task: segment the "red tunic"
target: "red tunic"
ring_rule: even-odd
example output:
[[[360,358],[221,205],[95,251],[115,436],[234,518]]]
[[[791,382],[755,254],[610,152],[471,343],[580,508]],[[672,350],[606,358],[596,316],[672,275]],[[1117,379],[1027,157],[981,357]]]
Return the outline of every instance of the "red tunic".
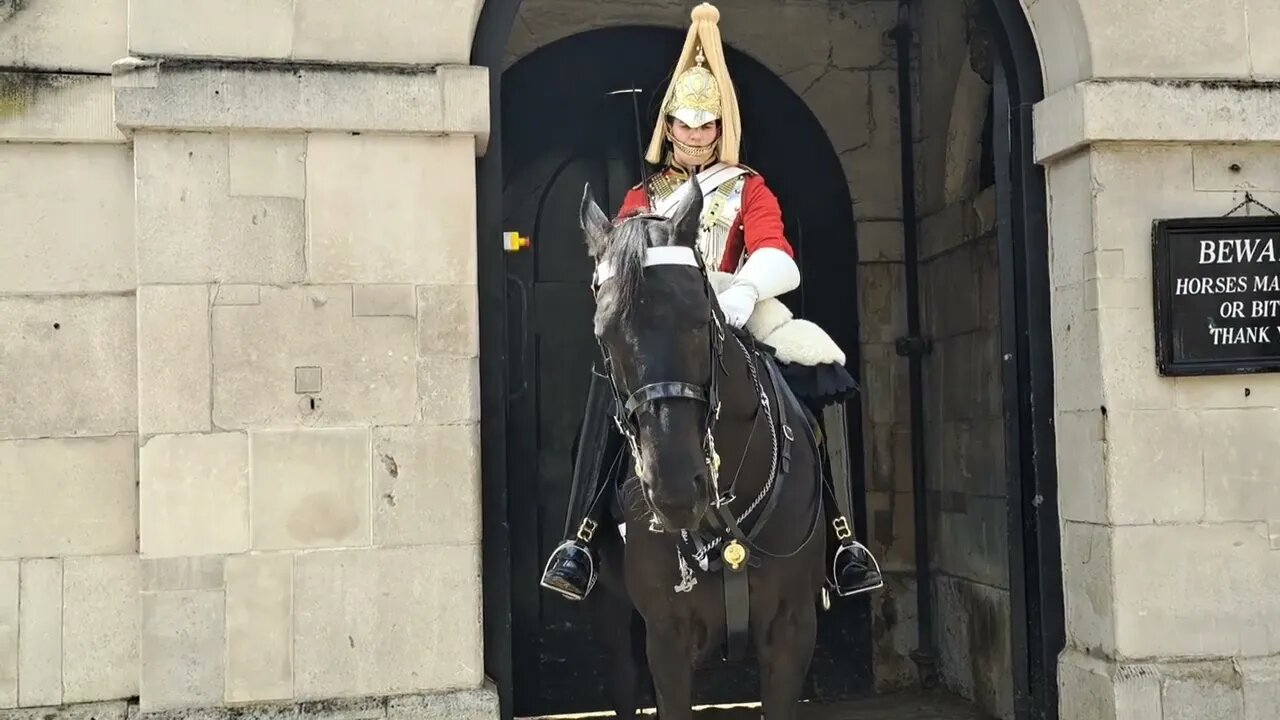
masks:
[[[745,239],[745,253],[749,255],[759,248],[770,247],[781,250],[794,259],[794,250],[785,236],[782,215],[778,201],[761,176],[755,173],[749,173],[745,182],[738,216],[730,227],[723,256],[718,265],[722,272],[734,272],[743,253],[743,245]],[[622,217],[647,209],[646,195],[642,187],[631,188],[624,200],[617,216]]]

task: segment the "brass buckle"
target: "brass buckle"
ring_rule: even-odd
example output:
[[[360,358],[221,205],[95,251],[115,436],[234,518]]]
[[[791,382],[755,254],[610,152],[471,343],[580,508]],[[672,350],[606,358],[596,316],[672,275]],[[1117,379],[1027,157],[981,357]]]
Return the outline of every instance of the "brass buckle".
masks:
[[[593,537],[594,533],[598,526],[597,523],[589,518],[583,520],[577,534],[578,539],[586,543],[590,543]]]
[[[847,520],[844,516],[839,516],[832,522],[836,533],[836,537],[840,540],[845,540],[852,537],[852,533]]]

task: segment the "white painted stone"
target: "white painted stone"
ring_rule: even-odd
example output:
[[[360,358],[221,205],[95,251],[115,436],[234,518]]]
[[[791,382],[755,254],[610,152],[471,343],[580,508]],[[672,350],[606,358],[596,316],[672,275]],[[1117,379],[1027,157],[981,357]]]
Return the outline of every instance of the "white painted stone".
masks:
[[[125,143],[125,137],[115,125],[112,116],[113,93],[110,79],[104,76],[38,73],[0,73],[0,123],[0,140],[26,142]]]
[[[296,558],[294,602],[295,654],[295,698],[302,699],[389,694],[478,686],[484,675],[480,607],[480,547],[467,545],[303,553]]]
[[[1057,413],[1055,428],[1056,447],[1061,448],[1057,470],[1059,491],[1058,495],[1059,513],[1063,519],[1084,523],[1105,524],[1109,519],[1108,487],[1103,440],[1105,418],[1098,410],[1090,411],[1066,411]]]
[[[1249,55],[1251,74],[1255,78],[1272,80],[1280,77],[1280,5],[1267,0],[1245,0],[1248,27]]]
[[[0,557],[63,557],[75,555],[116,554],[136,552],[137,507],[135,437],[124,435],[113,437],[0,441],[0,509]]]
[[[1229,144],[1225,145],[1192,146],[1191,150],[1193,165],[1193,188],[1198,191],[1223,191],[1246,190],[1280,191],[1280,154],[1273,151],[1262,151],[1258,148],[1245,144]]]
[[[232,703],[291,699],[293,695],[293,641],[292,612],[294,555],[289,554],[257,554],[229,557],[226,566],[226,701]]]
[[[137,290],[138,334],[138,374],[139,431],[144,434],[208,431],[211,427],[211,368],[209,290],[205,285],[147,286]]]
[[[387,702],[387,720],[490,720],[500,715],[499,699],[495,688],[491,682],[486,682],[483,688],[393,697]]]
[[[249,460],[248,437],[243,433],[160,435],[152,437],[140,448],[139,519],[140,552],[146,558],[239,553],[249,549]]]
[[[1241,680],[1232,661],[1223,660],[1162,668],[1164,677],[1161,698],[1167,720],[1215,720],[1219,718],[1245,718],[1245,711]]]
[[[306,138],[303,134],[265,133],[246,133],[233,131],[229,135],[229,184],[231,196],[277,197],[303,199],[305,195],[305,166]]]
[[[30,707],[59,705],[62,701],[62,655],[63,572],[61,561],[56,559],[26,559],[21,562],[20,583],[18,649],[18,705]]]
[[[134,244],[132,161],[128,147],[121,145],[100,146],[25,144],[5,144],[0,155],[0,217],[5,218],[0,249],[0,293],[119,292],[134,290],[136,283]]]
[[[129,52],[140,56],[182,56],[271,58],[280,59],[288,57],[292,48],[294,25],[293,0],[225,0],[215,3],[199,0],[129,0]]]
[[[416,416],[416,320],[411,317],[353,317],[352,286],[309,286],[281,288],[262,286],[259,305],[215,305],[212,312],[213,372],[213,420],[216,427],[226,429],[279,425],[328,426],[357,424],[400,425],[412,423]],[[310,397],[295,393],[297,367],[320,367],[324,390]]]
[[[107,72],[114,61],[126,54],[127,18],[128,0],[23,0],[0,5],[0,67],[21,67],[37,69],[88,72]]]
[[[227,557],[220,555],[203,556],[148,558],[141,559],[141,591],[146,592],[158,592],[200,590],[221,590],[225,587],[224,576]]]
[[[138,556],[130,555],[72,557],[63,559],[62,667],[63,699],[67,704],[136,697],[138,691],[139,660],[140,572]]]
[[[1059,666],[1060,720],[1167,720],[1161,700],[1163,675],[1159,666],[1139,664],[1120,665],[1086,655],[1078,649],[1070,648],[1062,654]]]
[[[488,70],[482,66],[444,65],[413,72],[376,68],[329,67],[321,64],[300,68],[253,65],[226,67],[212,65],[164,66],[132,61],[114,65],[115,121],[124,130],[187,130],[195,132],[232,129],[244,131],[347,131],[461,135],[472,139],[477,156],[487,147],[489,131]]]
[[[423,355],[442,354],[475,357],[479,355],[479,328],[478,289],[476,285],[426,285],[417,287],[419,353]]]
[[[248,284],[218,284],[213,287],[212,294],[214,299],[212,304],[219,305],[259,305],[261,296],[259,286]]]
[[[1087,30],[1081,11],[1079,2],[1060,2],[1053,0],[1023,0],[1040,55],[1044,75],[1045,93],[1050,94],[1092,74],[1092,58]]]
[[[300,281],[305,278],[303,202],[292,198],[231,196],[228,135],[222,133],[171,133],[139,132],[134,139],[137,205],[137,262],[140,283],[198,283],[202,282],[281,283]]]
[[[334,61],[434,64],[453,63],[468,64],[475,29],[483,4],[482,0],[380,0],[374,5],[358,0],[295,0],[295,31],[293,53],[295,58]]]
[[[141,662],[139,708],[144,713],[167,709],[216,706],[222,703],[224,695],[225,612],[223,591],[141,592],[140,658]]]
[[[471,544],[480,542],[481,517],[479,443],[478,425],[418,426],[375,429],[373,435],[373,466],[374,500],[373,545]]]
[[[1273,657],[1257,659],[1240,659],[1236,661],[1236,667],[1241,679],[1244,709],[1243,720],[1268,720],[1272,718],[1280,717],[1280,657]]]
[[[309,137],[307,168],[308,264],[313,282],[450,283],[474,283],[476,272],[476,201],[474,187],[474,159],[467,138],[314,134]]]
[[[334,429],[267,430],[250,432],[251,490],[251,548],[258,550],[369,546],[371,540],[370,497],[371,469],[370,438],[368,429]]]

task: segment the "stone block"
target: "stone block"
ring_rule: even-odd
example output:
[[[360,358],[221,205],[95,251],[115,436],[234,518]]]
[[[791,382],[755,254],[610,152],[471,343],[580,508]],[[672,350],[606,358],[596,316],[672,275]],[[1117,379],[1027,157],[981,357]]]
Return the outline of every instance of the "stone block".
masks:
[[[1096,412],[1104,405],[1101,348],[1098,312],[1084,309],[1083,285],[1057,287],[1051,291],[1051,315],[1054,343],[1055,405],[1059,412],[1066,411]]]
[[[109,71],[112,63],[127,54],[127,0],[22,0],[0,4],[0,67],[19,67],[46,70],[59,70],[98,73]]]
[[[905,290],[905,268],[900,264],[881,263],[877,264],[859,264],[857,270],[857,282],[859,298],[858,308],[861,342],[866,343],[892,343],[906,331]]]
[[[0,557],[58,557],[136,552],[137,516],[135,438],[129,435],[99,438],[24,440],[0,442],[0,523]]]
[[[988,587],[1009,589],[1008,548],[1008,503],[1004,498],[959,494],[963,501],[963,509],[958,512],[940,512],[933,517],[936,542],[933,547],[935,567],[958,580],[970,580]]]
[[[6,112],[0,116],[0,140],[28,143],[64,142],[77,143],[126,143],[126,138],[112,121],[113,90],[110,78],[98,75],[80,75],[37,72],[0,72],[0,107],[6,107]],[[14,151],[18,148],[5,148]]]
[[[231,195],[228,135],[221,133],[171,133],[139,132],[134,139],[137,206],[137,260],[140,283],[199,283],[203,282],[278,283],[296,282],[305,279],[303,201],[291,198]]]
[[[309,139],[307,166],[309,257],[310,278],[316,282],[347,282],[444,284],[473,284],[476,279],[474,161],[469,139],[461,136],[429,137],[314,134]]]
[[[129,0],[129,52],[141,56],[188,56],[283,59],[291,53],[294,27],[293,0],[226,0],[212,4],[201,0]]]
[[[915,528],[913,496],[910,492],[873,492],[868,494],[866,499],[869,518],[868,536],[871,541],[869,545],[885,573],[913,571],[915,564]]]
[[[211,427],[211,367],[209,289],[203,285],[177,285],[173,286],[142,286],[137,290],[138,336],[138,421],[140,433],[146,434],[209,431]]]
[[[1150,411],[1128,412],[1108,410],[1104,421],[1110,513],[1110,521],[1116,524],[1139,524],[1198,521],[1205,516],[1206,493],[1205,478],[1206,467],[1201,450],[1201,430],[1198,417],[1191,411]]]
[[[353,317],[352,286],[310,286],[262,287],[257,305],[215,305],[212,312],[213,376],[213,420],[215,427],[227,429],[281,425],[328,426],[358,424],[392,425],[412,423],[416,416],[416,319],[405,317]],[[319,367],[324,391],[311,397],[296,394],[296,370],[300,367]]]
[[[1280,154],[1251,148],[1245,144],[1198,146],[1191,148],[1194,173],[1192,185],[1196,191],[1226,191],[1247,190],[1280,191]],[[1276,17],[1280,21],[1280,12]]]
[[[858,263],[881,262],[902,262],[904,238],[901,221],[858,221],[857,226]]]
[[[1115,577],[1120,566],[1115,557],[1114,528],[1068,521],[1063,524],[1062,543],[1065,611],[1068,644],[1097,653],[1113,654],[1116,646],[1117,603],[1118,599],[1115,595]]]
[[[1250,408],[1268,408],[1280,405],[1280,378],[1274,376],[1252,375],[1180,377],[1172,380],[1175,387],[1175,406],[1179,408],[1202,409]]]
[[[357,68],[317,64],[300,67],[266,64],[233,65],[207,64],[158,65],[153,62],[130,59],[113,65],[115,122],[124,130],[186,130],[200,132],[213,130],[373,132],[468,136],[475,154],[483,153],[489,136],[488,68],[465,65],[448,65],[409,71],[399,68]]]
[[[1275,407],[1234,410],[1210,410],[1199,413],[1199,435],[1196,444],[1203,446],[1203,468],[1205,491],[1205,519],[1211,521],[1272,521],[1280,523],[1280,489],[1275,482],[1275,472],[1271,466],[1273,441],[1280,429],[1280,412]]]
[[[1099,339],[1104,380],[1105,401],[1108,408],[1118,410],[1168,410],[1173,408],[1175,400],[1175,385],[1159,375],[1156,366],[1152,311],[1149,307],[1142,309],[1108,309],[1099,312]]]
[[[373,431],[373,471],[374,495],[373,544],[378,545],[463,544],[480,542],[480,493],[478,425],[449,425],[378,428]]]
[[[0,415],[0,438],[58,437],[112,434],[137,431],[136,319],[134,298],[126,296],[44,296],[40,297],[0,297],[0,392],[6,400],[5,412]]]
[[[418,286],[417,293],[419,328],[419,354],[424,355],[440,354],[474,357],[479,355],[479,318],[477,285],[438,285]]]
[[[881,422],[883,423],[870,423],[870,441],[868,449],[871,471],[868,481],[868,489],[873,490],[910,492],[912,485],[912,471],[910,449],[910,427],[904,423]]]
[[[394,316],[417,317],[417,303],[414,286],[410,285],[354,285],[353,290],[353,317],[390,317]]]
[[[178,557],[141,559],[141,591],[146,592],[158,592],[200,590],[222,590],[225,586],[224,578],[226,557],[219,555]]]
[[[445,0],[425,4],[417,0],[382,0],[375,6],[356,0],[296,0],[294,48],[293,53],[295,58],[330,61],[404,63],[431,65],[448,63],[465,64],[469,62],[472,39],[483,3],[476,0]]]
[[[166,435],[153,437],[140,447],[139,518],[140,552],[147,558],[240,553],[249,549],[249,443],[245,433],[230,433]]]
[[[862,347],[863,370],[861,374],[863,392],[866,397],[868,421],[875,423],[905,423],[909,417],[909,389],[907,380],[908,364],[906,359],[897,355],[892,344],[867,344]]]
[[[1165,720],[1164,709],[1161,702],[1162,686],[1162,675],[1157,667],[1149,665],[1117,665],[1085,654],[1078,649],[1068,648],[1060,657],[1059,670],[1060,720]]]
[[[893,43],[887,34],[897,23],[897,8],[889,3],[863,2],[831,6],[830,25],[825,31],[831,35],[831,64],[838,68],[871,68],[893,63],[895,52]]]
[[[274,430],[255,431],[250,433],[251,490],[251,547],[256,550],[367,546],[371,543],[370,499],[371,455],[368,429],[334,429]]]
[[[4,242],[0,242],[0,293],[72,293],[132,291],[136,285],[133,243],[133,199],[130,149],[122,145],[80,145],[10,144],[0,154],[0,217],[5,218]]]
[[[443,424],[470,423],[478,420],[480,411],[480,391],[478,358],[442,356],[431,356],[420,359],[418,381],[420,419],[429,424]]]
[[[63,560],[62,667],[63,699],[64,703],[84,703],[98,700],[125,699],[137,696],[139,670],[140,564],[136,555],[72,557]]]
[[[987,717],[1013,718],[1012,645],[1009,635],[1010,609],[1008,592],[942,575],[936,580],[939,653],[939,671],[948,688],[966,698],[971,698]]]
[[[1214,662],[1204,662],[1178,667],[1168,667],[1163,669],[1164,678],[1161,697],[1161,703],[1164,708],[1164,720],[1215,720],[1219,718],[1245,718],[1244,698],[1241,681],[1231,660]]]
[[[305,198],[305,135],[298,133],[249,133],[232,131],[229,136],[229,191],[231,196],[258,197]]]
[[[461,687],[478,687],[483,677],[483,656],[481,642],[479,546],[437,546],[429,547],[359,550],[300,554],[295,561],[294,622],[295,697],[303,699],[406,693]]]
[[[827,67],[830,63],[833,50],[835,15],[825,3],[741,3],[729,9],[721,7],[720,29],[723,38],[733,38],[733,44],[749,53],[775,73],[786,74],[807,66]],[[682,30],[688,27],[690,7],[679,7],[678,27]],[[779,42],[778,32],[781,27],[793,37],[804,37],[806,42]]]
[[[1060,515],[1064,519],[1082,523],[1105,524],[1109,522],[1109,494],[1106,471],[1104,439],[1104,425],[1108,418],[1096,410],[1058,412],[1056,418],[1056,445],[1059,449],[1057,466],[1059,491],[1058,498]]]
[[[212,293],[214,305],[258,305],[260,301],[260,286],[249,284],[220,284],[213,287]]]
[[[1280,78],[1280,6],[1268,0],[1246,0],[1245,4],[1248,23],[1249,53],[1251,76],[1260,79],[1271,79]]]
[[[17,707],[18,701],[19,639],[20,560],[0,560],[0,709]]]
[[[1127,658],[1231,656],[1257,656],[1280,653],[1280,638],[1262,629],[1280,625],[1280,607],[1272,600],[1280,591],[1280,555],[1272,550],[1272,540],[1264,523],[1220,523],[1114,527],[1113,600],[1116,623],[1116,653]]]
[[[1280,658],[1273,656],[1264,658],[1244,658],[1235,660],[1236,669],[1240,677],[1242,688],[1244,709],[1243,720],[1269,720],[1280,716]]]
[[[21,562],[20,583],[18,647],[19,706],[54,706],[62,703],[62,655],[63,571],[60,559],[26,559]]]
[[[143,713],[176,708],[199,708],[221,705],[224,695],[224,650],[225,624],[224,597],[222,591],[188,591],[182,592],[141,593],[140,657],[141,661],[139,707]]]
[[[836,153],[842,153],[869,144],[871,139],[871,127],[869,123],[850,121],[850,115],[871,114],[871,106],[868,74],[862,71],[829,69],[802,93],[802,97],[816,118],[823,127]],[[859,178],[855,176],[850,178],[856,182]]]
[[[1090,153],[1078,153],[1053,164],[1048,170],[1046,177],[1051,204],[1054,209],[1050,216],[1050,275],[1053,288],[1077,285],[1083,282],[1083,258],[1095,251],[1093,194],[1089,190],[1093,184]]]
[[[1149,0],[1140,4],[1097,2],[1080,3],[1089,35],[1094,74],[1104,77],[1138,77],[1199,78],[1246,77],[1250,74],[1246,0],[1184,0],[1173,6]],[[1138,15],[1156,18],[1155,22],[1135,23],[1131,21]],[[1203,32],[1205,27],[1215,27],[1214,33]]]
[[[841,153],[839,157],[850,186],[850,191],[854,204],[854,215],[860,222],[872,220],[900,220],[902,215],[901,184],[899,175],[900,151],[896,145],[869,145]]]
[[[387,720],[489,720],[500,716],[498,693],[491,684],[486,684],[484,688],[455,690],[450,692],[394,697],[387,701]]]
[[[226,701],[234,703],[252,701],[287,700],[293,697],[292,610],[293,584],[293,556],[288,554],[256,554],[228,558],[226,565]]]

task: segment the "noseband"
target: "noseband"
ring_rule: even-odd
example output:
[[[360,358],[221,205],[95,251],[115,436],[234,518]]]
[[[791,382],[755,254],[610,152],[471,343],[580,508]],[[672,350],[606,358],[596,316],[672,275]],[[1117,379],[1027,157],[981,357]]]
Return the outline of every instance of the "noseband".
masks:
[[[624,396],[613,371],[611,358],[603,343],[597,340],[605,363],[605,371],[616,400],[615,423],[629,442],[638,478],[643,474],[643,461],[638,447],[639,415],[661,400],[688,399],[703,403],[706,407],[703,425],[703,448],[716,496],[716,507],[732,501],[732,493],[721,497],[718,482],[720,459],[714,444],[714,429],[720,408],[718,365],[723,367],[723,350],[725,332],[722,318],[716,311],[709,275],[700,255],[693,248],[682,246],[647,247],[644,267],[683,265],[698,268],[711,310],[707,321],[711,332],[710,352],[712,372],[707,385],[676,381],[661,381],[648,383]],[[616,273],[606,259],[597,266],[592,284],[593,294]]]

